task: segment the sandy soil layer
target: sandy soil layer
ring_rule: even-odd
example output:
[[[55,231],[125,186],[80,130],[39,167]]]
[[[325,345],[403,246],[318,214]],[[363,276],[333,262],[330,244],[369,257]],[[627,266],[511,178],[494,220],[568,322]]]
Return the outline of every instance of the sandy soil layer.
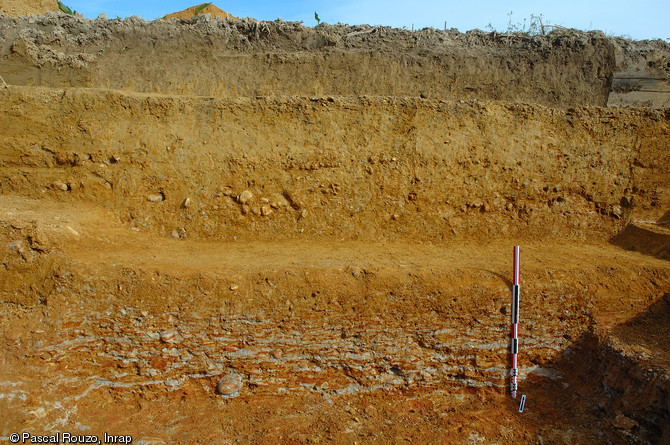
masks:
[[[48,12],[57,12],[59,11],[56,0],[27,0],[23,1],[11,0],[4,0],[0,5],[0,14],[10,17],[22,17],[36,15],[43,15]]]
[[[512,239],[609,239],[633,219],[657,221],[668,207],[669,125],[667,111],[585,108],[559,111],[537,106],[390,98],[296,98],[220,100],[139,95],[97,90],[56,90],[12,87],[0,90],[2,99],[0,191],[34,197],[48,196],[62,201],[85,200],[115,210],[125,224],[170,236],[223,240],[246,239],[401,239],[414,242],[472,238],[483,242],[503,236]]]

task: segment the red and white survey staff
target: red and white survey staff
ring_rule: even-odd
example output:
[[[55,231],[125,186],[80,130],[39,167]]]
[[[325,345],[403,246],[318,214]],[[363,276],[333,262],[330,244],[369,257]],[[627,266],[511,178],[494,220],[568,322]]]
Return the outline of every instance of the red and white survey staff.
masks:
[[[520,246],[514,246],[514,283],[512,289],[512,302],[511,321],[512,325],[511,352],[512,357],[510,387],[512,398],[516,398],[517,390],[518,362],[517,363],[518,345],[518,332],[519,310],[519,260]]]

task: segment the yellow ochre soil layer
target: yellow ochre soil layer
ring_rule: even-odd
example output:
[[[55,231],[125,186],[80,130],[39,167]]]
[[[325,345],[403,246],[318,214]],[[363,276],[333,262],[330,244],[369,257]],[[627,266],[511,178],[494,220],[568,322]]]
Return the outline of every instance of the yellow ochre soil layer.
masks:
[[[60,90],[11,87],[0,89],[2,148],[0,155],[0,191],[32,197],[48,197],[65,202],[85,200],[115,211],[121,221],[132,227],[178,238],[217,239],[318,239],[436,241],[467,238],[485,243],[492,239],[610,239],[631,219],[657,220],[667,208],[670,124],[666,111],[590,108],[559,111],[531,105],[374,97],[354,98],[299,98],[218,99],[171,97],[78,89]]]
[[[43,15],[48,12],[58,12],[59,10],[58,5],[56,0],[3,0],[0,4],[0,14],[10,17],[15,17],[37,15]]]

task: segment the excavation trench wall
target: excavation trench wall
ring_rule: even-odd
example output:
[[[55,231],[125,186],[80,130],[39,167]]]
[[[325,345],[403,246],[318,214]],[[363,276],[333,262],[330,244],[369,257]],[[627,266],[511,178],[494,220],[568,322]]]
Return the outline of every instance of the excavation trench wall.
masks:
[[[375,97],[347,98],[206,99],[135,95],[95,90],[57,90],[11,87],[0,90],[0,192],[40,198],[93,201],[116,211],[120,219],[133,227],[179,237],[218,239],[285,239],[297,237],[347,239],[431,240],[496,237],[606,239],[616,234],[630,218],[658,219],[667,205],[670,123],[666,111],[585,108],[557,111],[538,106]]]
[[[12,19],[0,16],[0,63],[2,75],[9,84],[57,87],[98,87],[140,92],[223,97],[283,95],[331,95],[335,96],[382,95],[424,97],[446,99],[478,99],[536,103],[558,107],[606,104],[615,63],[613,43],[599,32],[533,37],[472,31],[464,34],[456,30],[442,31],[427,29],[414,32],[385,27],[326,25],[310,28],[291,22],[259,22],[252,20],[209,19],[205,16],[193,21],[172,21],[145,22],[135,17],[122,20],[92,20],[49,13],[46,17]]]
[[[0,362],[4,364],[0,389],[0,411],[13,413],[1,427],[0,436],[32,427],[94,431],[130,425],[144,438],[146,419],[155,419],[150,432],[183,444],[229,437],[245,442],[279,441],[301,431],[291,423],[299,414],[328,424],[305,424],[310,437],[351,444],[345,412],[375,435],[387,427],[428,431],[434,436],[411,436],[410,443],[474,442],[538,443],[591,442],[625,438],[654,441],[668,434],[667,323],[669,270],[667,220],[670,207],[670,110],[602,108],[606,105],[667,106],[668,45],[662,42],[633,42],[569,30],[535,37],[426,29],[414,32],[383,27],[330,25],[307,28],[297,23],[217,20],[204,16],[189,21],[93,20],[52,14],[14,20],[0,15],[0,74],[10,86],[0,85]],[[516,417],[517,403],[509,398],[511,245],[522,244],[520,388],[528,395],[528,412]],[[285,415],[276,407],[287,402],[296,406]],[[386,442],[405,437],[387,429]]]
[[[269,245],[265,243],[193,243],[187,251],[181,241],[152,239],[127,229],[123,239],[100,216],[91,219],[105,228],[97,229],[75,225],[79,215],[68,205],[61,206],[64,224],[74,224],[81,236],[58,227],[53,217],[56,205],[29,221],[20,216],[25,210],[6,202],[10,216],[0,225],[1,235],[14,243],[0,250],[3,260],[1,303],[11,313],[21,313],[26,308],[44,309],[46,318],[33,324],[47,331],[47,335],[22,335],[22,354],[53,363],[55,373],[63,378],[87,373],[96,377],[94,386],[167,388],[173,391],[190,378],[212,379],[231,367],[246,375],[250,385],[262,392],[313,391],[333,395],[417,387],[492,387],[500,390],[508,385],[510,294],[502,245],[483,246],[461,245],[415,249],[405,246],[362,247],[359,243]],[[543,244],[533,244],[524,249],[528,265],[524,270],[522,342],[522,380],[534,373],[559,379],[555,365],[562,352],[590,328],[594,314],[602,310],[641,310],[667,286],[670,270],[659,259],[631,265],[630,256],[602,265],[609,248],[588,246],[573,264],[561,261],[579,250],[554,244],[551,250],[556,258],[548,260]],[[8,317],[5,338],[11,345],[19,337],[21,318]]]

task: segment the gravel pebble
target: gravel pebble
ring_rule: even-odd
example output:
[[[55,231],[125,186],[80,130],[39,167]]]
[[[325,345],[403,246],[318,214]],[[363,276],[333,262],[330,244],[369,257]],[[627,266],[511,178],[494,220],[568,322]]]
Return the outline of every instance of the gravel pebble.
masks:
[[[222,377],[218,383],[217,388],[217,394],[227,397],[233,397],[238,396],[243,385],[243,380],[241,375],[235,370],[230,370],[226,375]]]
[[[53,184],[56,189],[63,191],[67,191],[69,190],[69,186],[65,183],[61,181],[55,181]]]
[[[174,331],[164,331],[160,333],[160,338],[162,342],[167,343],[174,343],[177,339],[177,333]]]
[[[248,190],[243,190],[238,197],[238,202],[242,204],[244,204],[252,200],[253,198],[253,194],[252,192]]]

